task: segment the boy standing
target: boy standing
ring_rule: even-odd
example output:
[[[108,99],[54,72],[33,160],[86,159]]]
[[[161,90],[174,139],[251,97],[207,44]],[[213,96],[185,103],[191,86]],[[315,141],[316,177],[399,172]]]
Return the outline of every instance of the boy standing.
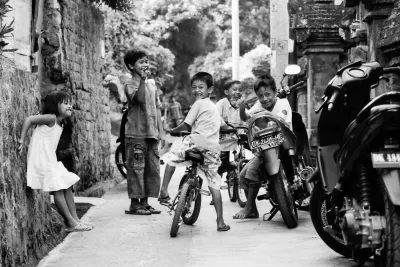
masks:
[[[146,79],[149,75],[149,61],[146,54],[142,51],[133,50],[129,50],[124,57],[124,61],[132,76],[126,83],[124,88],[128,103],[128,111],[127,122],[125,128],[125,147],[127,163],[127,182],[128,194],[131,201],[129,210],[124,212],[128,214],[143,215],[158,214],[162,212],[157,210],[148,204],[148,197],[157,198],[160,187],[160,168],[158,146],[159,136],[163,133],[161,121],[161,104],[158,98],[157,91],[154,80]]]
[[[168,185],[173,175],[176,166],[182,166],[192,164],[189,162],[185,162],[185,151],[196,149],[201,152],[204,157],[204,164],[199,166],[199,170],[198,175],[208,182],[208,186],[213,198],[217,215],[217,231],[226,231],[230,230],[230,226],[224,223],[223,215],[222,200],[220,191],[221,183],[221,178],[217,171],[220,164],[219,153],[220,153],[219,140],[219,132],[222,124],[222,128],[228,128],[220,117],[214,105],[209,96],[213,89],[213,78],[209,73],[203,72],[199,72],[192,77],[191,82],[192,92],[196,100],[183,122],[177,127],[170,131],[173,132],[187,131],[191,128],[191,134],[185,138],[181,146],[181,151],[171,151],[171,159],[165,169],[163,184],[160,194],[160,202],[166,202],[170,199],[167,191]]]

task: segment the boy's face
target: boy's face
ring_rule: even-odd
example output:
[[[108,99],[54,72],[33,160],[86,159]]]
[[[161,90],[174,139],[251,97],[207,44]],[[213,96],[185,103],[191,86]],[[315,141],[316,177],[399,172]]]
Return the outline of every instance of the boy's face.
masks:
[[[242,96],[240,91],[241,85],[239,84],[233,84],[229,89],[224,91],[224,92],[227,96],[227,98],[233,106],[237,106],[236,105],[238,101],[241,97]]]
[[[257,92],[256,93],[257,96],[263,108],[268,109],[274,105],[276,101],[276,92],[275,92],[268,86],[261,86]]]
[[[133,69],[136,73],[140,74],[141,73],[147,69],[149,69],[149,61],[147,57],[143,57],[136,61],[136,62],[133,67]]]
[[[191,86],[192,92],[196,100],[208,98],[209,97],[209,93],[211,93],[213,89],[213,86],[212,86],[208,88],[206,83],[204,81],[196,80],[194,81],[193,81]]]

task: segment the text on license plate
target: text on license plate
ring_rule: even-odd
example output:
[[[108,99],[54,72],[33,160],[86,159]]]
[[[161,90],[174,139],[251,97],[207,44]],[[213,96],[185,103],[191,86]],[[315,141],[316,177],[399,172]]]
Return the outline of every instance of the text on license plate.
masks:
[[[255,152],[259,151],[273,147],[276,147],[282,144],[284,140],[283,134],[280,131],[279,133],[275,133],[270,135],[265,136],[251,142],[251,149]]]
[[[371,157],[373,166],[373,168],[400,168],[400,152],[377,152],[375,153],[371,153]]]

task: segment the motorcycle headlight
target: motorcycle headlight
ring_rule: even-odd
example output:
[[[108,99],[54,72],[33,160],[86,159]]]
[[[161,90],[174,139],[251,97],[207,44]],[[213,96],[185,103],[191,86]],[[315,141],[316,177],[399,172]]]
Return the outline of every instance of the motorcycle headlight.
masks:
[[[273,133],[280,130],[280,128],[277,122],[276,122],[267,118],[263,117],[254,121],[251,128],[251,135],[254,137],[258,137],[272,133]]]

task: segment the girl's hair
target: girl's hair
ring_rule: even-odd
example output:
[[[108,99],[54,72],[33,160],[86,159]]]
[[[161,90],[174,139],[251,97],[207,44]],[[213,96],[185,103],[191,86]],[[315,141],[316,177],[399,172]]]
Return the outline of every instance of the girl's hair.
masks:
[[[254,86],[254,91],[257,92],[260,88],[261,86],[270,87],[271,90],[275,92],[276,92],[276,86],[275,81],[272,76],[271,76],[267,74],[260,77],[255,81]]]
[[[200,81],[204,82],[207,86],[208,89],[214,85],[213,80],[213,79],[212,75],[206,72],[198,72],[192,77],[190,81],[190,85],[192,86],[193,82],[196,81]]]
[[[131,65],[134,65],[138,60],[142,58],[147,57],[147,55],[144,51],[132,49],[130,50],[128,50],[124,57],[124,62],[127,68],[132,72],[134,70],[129,67],[129,63]]]
[[[42,114],[53,114],[57,116],[59,115],[58,105],[64,101],[70,101],[72,98],[70,94],[68,92],[56,90],[51,92],[45,97],[44,101],[44,105],[42,110]]]
[[[241,84],[242,83],[238,80],[229,80],[225,82],[223,86],[223,90],[226,91],[224,90],[229,90],[233,85],[237,84]]]

